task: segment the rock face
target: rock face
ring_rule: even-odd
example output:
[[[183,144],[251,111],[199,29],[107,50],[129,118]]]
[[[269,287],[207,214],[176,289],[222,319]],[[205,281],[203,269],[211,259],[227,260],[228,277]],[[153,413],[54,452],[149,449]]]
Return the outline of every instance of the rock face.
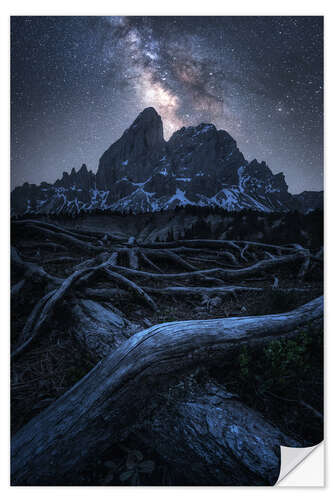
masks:
[[[131,127],[126,130],[120,139],[113,144],[100,158],[99,167],[96,176],[96,187],[99,189],[113,189],[115,183],[129,174],[137,182],[143,182],[148,178],[156,162],[165,148],[165,142],[163,138],[163,126],[161,118],[153,108],[146,108],[137,118],[134,122]]]
[[[52,185],[44,182],[37,186],[26,183],[22,186],[15,188],[12,193],[12,215],[18,215],[31,213],[50,214],[75,214],[92,211],[96,209],[138,213],[144,211],[155,211],[163,209],[172,209],[180,205],[216,206],[230,210],[252,209],[265,212],[293,210],[297,209],[305,212],[322,206],[322,192],[305,192],[299,195],[290,195],[283,173],[274,175],[264,161],[259,163],[256,159],[249,163],[240,152],[234,139],[225,130],[217,130],[214,125],[203,123],[195,127],[180,128],[166,143],[163,137],[163,126],[161,118],[153,108],[146,108],[120,138],[101,157],[96,175],[84,165],[77,172],[73,168],[70,174],[66,173]]]

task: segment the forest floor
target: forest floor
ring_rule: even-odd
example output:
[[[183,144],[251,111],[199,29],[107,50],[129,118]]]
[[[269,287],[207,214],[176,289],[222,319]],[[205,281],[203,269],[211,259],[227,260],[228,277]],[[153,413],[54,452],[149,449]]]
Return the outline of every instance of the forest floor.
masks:
[[[246,242],[232,242],[226,249],[218,243],[206,246],[204,241],[191,245],[185,241],[142,245],[109,234],[103,241],[103,234],[90,235],[73,228],[73,241],[59,238],[59,233],[53,228],[25,221],[14,223],[12,230],[12,244],[18,255],[12,266],[12,286],[21,284],[12,299],[11,318],[11,339],[13,351],[28,337],[21,337],[33,310],[44,295],[55,287],[36,270],[27,268],[25,263],[33,264],[61,283],[83,266],[99,265],[108,256],[117,254],[110,268],[142,288],[153,302],[154,307],[117,280],[113,283],[102,274],[94,277],[93,284],[86,283],[71,289],[55,307],[47,322],[42,325],[38,335],[23,353],[12,360],[11,388],[11,426],[14,434],[84,377],[96,365],[96,357],[81,345],[74,334],[76,318],[72,308],[82,300],[94,301],[107,310],[119,312],[131,325],[127,337],[157,324],[177,321],[256,316],[284,313],[295,309],[323,294],[322,267],[318,258],[308,262],[304,275],[300,272],[303,261],[297,259],[238,277],[208,272],[220,267],[228,271],[246,269],[264,261],[278,259],[305,250],[289,246],[265,248]],[[192,383],[202,384],[214,380],[248,406],[259,412],[268,421],[306,447],[322,441],[323,423],[323,338],[321,322],[316,321],[300,327],[292,338],[277,339],[255,350],[244,346],[234,359],[220,367],[218,362],[208,366],[201,365],[193,373],[185,374],[180,388],[178,378],[171,378],[167,392],[155,397],[178,398],[178,391],[188,391]],[[141,437],[139,432],[132,431],[126,439],[104,450],[87,469],[84,484],[115,485],[119,484],[166,485],[179,484],[175,468]],[[235,286],[240,288],[233,291],[210,293],[208,289]],[[113,295],[107,298],[105,290],[111,286]],[[208,271],[207,275],[195,274],[198,269]],[[319,249],[306,249],[313,255]],[[179,288],[188,289],[183,294]]]

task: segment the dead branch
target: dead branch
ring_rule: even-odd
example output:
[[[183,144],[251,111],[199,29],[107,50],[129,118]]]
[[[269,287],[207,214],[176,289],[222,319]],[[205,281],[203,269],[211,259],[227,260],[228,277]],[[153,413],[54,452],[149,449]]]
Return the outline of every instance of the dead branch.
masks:
[[[35,341],[42,329],[52,316],[56,306],[63,298],[66,293],[68,293],[72,286],[83,276],[89,272],[98,270],[107,265],[108,261],[107,261],[93,268],[86,268],[76,271],[63,281],[58,289],[54,290],[43,297],[35,307],[28,319],[23,331],[22,337],[27,338],[20,346],[15,349],[11,355],[11,359],[15,359],[24,352],[31,343]]]
[[[12,352],[11,357],[12,360],[15,359],[24,352],[34,339],[37,335],[39,330],[34,331],[33,327],[36,321],[38,321],[37,318],[41,313],[45,305],[50,298],[54,295],[56,291],[52,290],[39,300],[33,309],[26,322],[22,332],[19,338],[20,345]]]
[[[224,296],[229,294],[234,295],[240,292],[263,292],[272,291],[272,290],[267,287],[259,287],[237,286],[231,286],[226,285],[218,287],[187,287],[183,286],[171,287],[158,288],[148,287],[143,287],[146,291],[153,294],[181,296],[192,295]],[[297,293],[301,293],[308,290],[305,288],[285,288],[283,289],[279,288],[279,292],[289,293],[292,292]],[[273,288],[274,291],[277,287]]]
[[[204,276],[214,274],[224,279],[228,279],[247,278],[272,269],[276,267],[294,262],[302,261],[304,257],[303,253],[298,252],[278,258],[262,260],[248,267],[236,269],[230,269],[216,268],[180,273],[152,273],[144,271],[135,270],[120,266],[111,266],[115,269],[125,274],[151,279],[161,279],[161,280],[177,278],[188,278]]]
[[[197,269],[196,267],[192,265],[185,261],[185,259],[169,250],[154,250],[146,249],[145,248],[144,253],[152,257],[156,258],[160,260],[170,261],[175,263],[188,270],[192,271]]]
[[[22,279],[14,285],[12,286],[11,291],[11,297],[13,300],[15,296],[18,295],[18,294],[24,286],[25,284],[25,279]]]
[[[42,267],[38,266],[37,264],[22,260],[20,256],[15,247],[11,247],[11,262],[13,266],[20,270],[24,278],[29,279],[36,277],[47,284],[54,284],[54,285],[63,283],[61,279],[51,275],[45,271]]]
[[[224,252],[219,252],[218,255],[220,257],[225,257],[235,265],[239,265],[238,262],[238,261],[233,253],[229,251],[222,251]]]
[[[138,253],[139,256],[143,261],[145,263],[149,266],[151,267],[160,273],[162,273],[162,271],[156,264],[151,261],[143,251],[139,250]]]
[[[80,229],[69,229],[59,225],[43,222],[45,221],[31,219],[27,219],[22,221],[12,221],[13,226],[20,227],[20,226],[31,225],[39,226],[57,232],[63,233],[68,235],[73,236],[79,237],[79,239],[89,241],[95,239],[104,239],[116,241],[122,241],[120,238],[113,236],[106,232],[95,231],[91,231]]]
[[[129,248],[127,251],[129,266],[133,269],[138,269],[139,267],[139,263],[137,249],[133,248]]]
[[[109,278],[118,283],[128,289],[144,301],[153,311],[157,311],[157,306],[153,299],[140,287],[135,283],[127,278],[116,272],[105,267],[101,269]]]
[[[78,237],[70,235],[65,232],[57,232],[35,224],[27,224],[26,228],[32,229],[38,233],[53,239],[70,245],[81,250],[98,253],[106,251],[103,246],[97,246],[90,243],[77,238]]]

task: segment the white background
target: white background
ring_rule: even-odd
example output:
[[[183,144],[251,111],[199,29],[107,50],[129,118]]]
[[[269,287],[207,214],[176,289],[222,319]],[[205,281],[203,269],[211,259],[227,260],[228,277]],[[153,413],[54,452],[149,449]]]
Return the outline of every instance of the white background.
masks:
[[[326,347],[325,351],[326,367],[326,397],[329,391],[329,382],[332,362],[330,337],[333,323],[329,305],[333,278],[332,267],[332,223],[333,215],[332,152],[332,129],[331,125],[332,103],[330,96],[332,89],[332,62],[333,18],[332,1],[316,0],[279,0],[278,2],[266,0],[199,1],[193,0],[147,0],[95,1],[60,0],[48,3],[44,0],[11,1],[3,0],[0,7],[1,17],[0,33],[1,67],[0,75],[1,79],[1,112],[0,116],[1,124],[0,202],[1,268],[0,281],[1,289],[0,304],[1,380],[0,419],[1,442],[0,465],[0,485],[2,498],[21,496],[29,500],[47,497],[51,500],[60,496],[64,498],[87,499],[93,496],[109,498],[128,498],[133,496],[137,500],[149,498],[188,498],[195,500],[207,496],[221,498],[245,495],[248,500],[271,497],[282,494],[285,499],[296,497],[311,498],[328,494],[331,484],[328,471],[333,465],[326,445],[326,488],[281,488],[255,487],[239,488],[235,487],[147,488],[74,487],[68,488],[19,487],[9,488],[9,196],[10,192],[9,113],[9,15],[325,15],[325,184],[326,198],[325,202],[326,266],[325,293],[326,313],[325,323]],[[326,400],[325,422],[326,426],[326,443],[329,437],[329,430],[327,424],[330,418],[331,401]]]

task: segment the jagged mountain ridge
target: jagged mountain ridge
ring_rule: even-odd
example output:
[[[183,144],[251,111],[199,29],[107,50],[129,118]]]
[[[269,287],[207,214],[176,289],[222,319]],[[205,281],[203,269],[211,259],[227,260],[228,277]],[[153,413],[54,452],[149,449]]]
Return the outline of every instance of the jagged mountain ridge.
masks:
[[[184,127],[174,133],[168,141],[164,141],[162,120],[154,108],[146,108],[120,138],[101,156],[96,175],[84,165],[77,172],[73,168],[70,174],[64,172],[63,176],[53,184],[42,182],[39,186],[27,183],[13,190],[11,198],[13,215],[34,214],[70,214],[75,215],[82,212],[88,213],[97,209],[137,213],[165,209],[172,209],[180,205],[217,206],[230,210],[251,209],[264,212],[298,210],[305,211],[322,206],[322,192],[308,192],[297,195],[290,195],[283,173],[273,174],[265,162],[247,161],[239,150],[234,139],[224,130],[217,130],[214,125],[203,123],[195,127]]]

